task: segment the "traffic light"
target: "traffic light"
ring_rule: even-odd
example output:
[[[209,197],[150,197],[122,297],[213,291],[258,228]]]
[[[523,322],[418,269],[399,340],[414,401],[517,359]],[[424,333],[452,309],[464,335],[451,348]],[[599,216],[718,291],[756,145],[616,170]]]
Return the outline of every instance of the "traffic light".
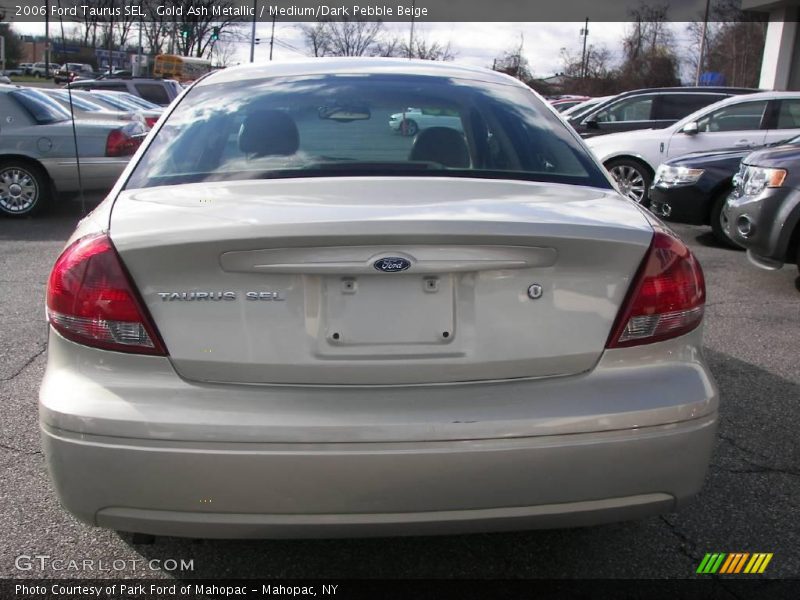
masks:
[[[186,39],[190,37],[192,28],[191,25],[183,24],[181,30],[181,38]]]
[[[213,41],[215,41],[219,40],[220,34],[220,28],[218,27],[213,27],[210,39]]]

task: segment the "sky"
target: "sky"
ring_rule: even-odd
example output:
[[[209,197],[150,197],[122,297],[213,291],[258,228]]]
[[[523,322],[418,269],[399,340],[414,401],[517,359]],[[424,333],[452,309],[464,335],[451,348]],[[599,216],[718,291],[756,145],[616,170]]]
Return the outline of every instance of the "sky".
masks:
[[[454,62],[478,66],[491,67],[494,58],[502,56],[503,52],[517,46],[522,34],[524,54],[528,59],[535,77],[547,77],[563,70],[560,55],[562,48],[567,48],[579,54],[582,42],[580,32],[584,22],[527,23],[519,22],[503,23],[447,22],[425,23],[417,21],[415,25],[415,35],[422,35],[430,42],[450,43],[455,56]],[[275,31],[276,43],[273,48],[273,59],[278,60],[288,60],[306,55],[304,43],[298,23],[277,21]],[[628,23],[622,22],[589,22],[588,44],[605,45],[614,52],[619,51]],[[268,61],[271,23],[257,23],[256,37],[263,41],[255,47],[255,62]],[[35,34],[44,34],[44,23],[14,22],[14,29],[20,33]],[[388,22],[383,24],[388,34],[406,37],[409,33],[409,23]],[[249,62],[250,47],[248,42],[236,43],[236,51],[232,64]],[[686,45],[686,23],[672,23],[679,44]],[[243,24],[241,33],[249,40],[250,26]]]

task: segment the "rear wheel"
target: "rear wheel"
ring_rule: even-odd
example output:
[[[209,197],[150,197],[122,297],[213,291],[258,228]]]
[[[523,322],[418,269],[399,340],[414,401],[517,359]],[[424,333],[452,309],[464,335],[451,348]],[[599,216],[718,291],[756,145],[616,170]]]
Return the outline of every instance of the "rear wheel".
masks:
[[[728,237],[724,230],[722,220],[722,211],[731,189],[726,189],[719,193],[714,199],[709,216],[709,220],[713,236],[718,243],[727,247],[741,250],[743,248]]]
[[[12,217],[21,217],[30,216],[42,210],[49,196],[50,189],[46,174],[40,167],[26,162],[14,160],[0,161],[0,214]]]
[[[649,188],[652,182],[652,175],[647,167],[641,162],[631,159],[618,159],[607,162],[606,167],[617,183],[621,193],[639,204],[647,204]]]

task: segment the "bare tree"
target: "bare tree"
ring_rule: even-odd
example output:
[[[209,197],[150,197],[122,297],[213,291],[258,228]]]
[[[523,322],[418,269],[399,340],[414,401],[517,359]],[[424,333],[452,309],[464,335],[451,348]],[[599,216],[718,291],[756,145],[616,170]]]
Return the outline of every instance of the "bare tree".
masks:
[[[313,24],[302,24],[299,26],[305,44],[311,56],[318,57],[329,55],[330,51],[330,36],[326,21],[320,21]]]
[[[628,32],[623,40],[623,62],[619,70],[620,84],[627,89],[642,87],[660,87],[678,85],[680,81],[678,76],[679,60],[677,55],[675,39],[667,17],[668,5],[647,5],[643,3],[636,8],[630,11],[631,21]]]
[[[220,9],[233,8],[239,6],[238,0],[176,0],[176,5],[179,1],[183,15],[174,25],[175,45],[179,54],[186,56],[202,57],[208,55],[211,47],[214,42],[213,34],[215,28],[220,36],[225,32],[230,32],[239,28],[242,22],[236,16],[220,17],[214,15],[214,8]],[[193,14],[189,14],[191,8]]]
[[[418,59],[440,61],[450,61],[455,58],[455,54],[452,49],[449,41],[445,44],[438,42],[430,42],[423,35],[418,35],[414,40],[412,45],[404,44],[401,50],[405,56]]]
[[[583,94],[591,96],[597,96],[608,95],[620,91],[619,74],[613,66],[612,54],[608,46],[591,44],[586,48],[585,66],[581,48],[570,50],[566,48],[561,48],[561,60],[565,82],[560,91],[564,93]]]
[[[759,79],[766,31],[766,14],[742,12],[737,3],[727,0],[715,4],[709,18],[705,41],[703,65],[699,71],[716,73],[722,76],[725,84],[734,86],[757,87]],[[702,37],[702,22],[692,22],[687,26],[690,42],[690,50],[686,63],[693,74],[697,72],[697,63],[700,53],[700,45]]]
[[[504,52],[502,56],[495,59],[493,69],[510,75],[528,84],[533,80],[533,74],[528,60],[524,55],[524,36],[520,34],[519,43],[515,46]]]
[[[449,61],[455,59],[455,53],[452,49],[451,42],[443,43],[436,41],[431,41],[419,30],[412,43],[408,38],[395,35],[391,36],[382,36],[376,43],[372,51],[372,56],[389,57],[397,57],[438,61]]]
[[[369,21],[349,19],[343,19],[336,21],[330,20],[324,22],[328,43],[327,55],[336,56],[362,56],[369,55],[379,41],[379,35],[383,29],[383,23],[379,21]]]

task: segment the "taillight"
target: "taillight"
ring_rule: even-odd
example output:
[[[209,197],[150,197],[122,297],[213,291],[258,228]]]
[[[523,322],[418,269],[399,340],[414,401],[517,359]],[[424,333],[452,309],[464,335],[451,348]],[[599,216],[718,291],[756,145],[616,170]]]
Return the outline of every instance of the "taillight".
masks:
[[[108,157],[120,157],[133,155],[141,143],[142,138],[138,136],[130,136],[124,129],[115,129],[110,131],[107,138],[105,155]]]
[[[677,238],[663,230],[656,230],[649,249],[639,269],[618,316],[607,344],[607,348],[618,348],[650,343],[680,336],[696,328],[702,320],[705,298],[705,284],[701,267],[687,246]]]
[[[145,122],[148,127],[151,128],[155,125],[158,120],[158,117],[154,116],[148,116],[150,117],[145,117]]]
[[[161,355],[166,355],[166,350],[144,306],[140,300],[109,238],[104,234],[83,237],[68,247],[57,260],[50,274],[47,291],[47,311],[48,319],[53,328],[66,338],[81,344],[117,351]]]

